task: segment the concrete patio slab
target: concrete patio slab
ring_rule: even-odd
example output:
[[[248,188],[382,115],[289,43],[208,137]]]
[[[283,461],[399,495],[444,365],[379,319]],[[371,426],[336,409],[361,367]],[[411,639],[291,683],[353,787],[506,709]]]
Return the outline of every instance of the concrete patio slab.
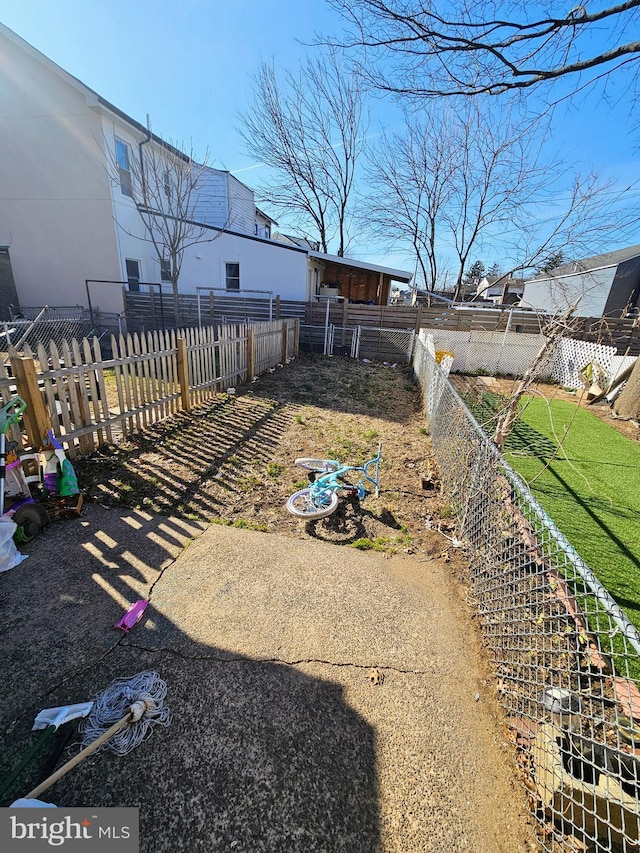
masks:
[[[501,732],[499,713],[475,627],[444,562],[399,557],[213,525],[173,559],[180,537],[179,526],[167,519],[132,517],[103,516],[91,508],[80,549],[59,557],[54,573],[27,579],[28,560],[19,568],[29,589],[30,607],[22,611],[17,599],[18,573],[10,584],[24,641],[9,633],[15,652],[7,667],[12,688],[4,698],[5,729],[3,769],[28,742],[33,709],[85,700],[100,692],[114,679],[152,668],[166,681],[173,720],[124,758],[106,752],[89,758],[42,797],[60,805],[140,806],[142,851],[160,853],[172,851],[363,851],[473,851],[477,853],[513,853],[532,849],[533,832]],[[112,635],[125,598],[147,594],[151,602],[144,620],[124,640]],[[372,683],[372,668],[385,677]],[[39,614],[31,627],[28,611]]]

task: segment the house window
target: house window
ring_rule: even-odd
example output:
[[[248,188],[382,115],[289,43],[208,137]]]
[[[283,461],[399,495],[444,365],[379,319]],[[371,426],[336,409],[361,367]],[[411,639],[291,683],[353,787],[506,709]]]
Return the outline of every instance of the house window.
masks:
[[[130,146],[126,143],[116,138],[116,157],[121,190],[122,194],[133,198],[133,190],[131,172]]]
[[[166,169],[164,172],[164,191],[165,195],[170,202],[171,200],[172,194],[171,179],[170,172]]]
[[[225,285],[227,290],[239,290],[240,286],[239,263],[225,263]]]
[[[140,292],[140,266],[137,260],[126,259],[126,272],[128,284],[128,290],[131,292]]]
[[[161,281],[172,282],[171,269],[171,264],[169,259],[161,259],[160,262],[160,267]]]

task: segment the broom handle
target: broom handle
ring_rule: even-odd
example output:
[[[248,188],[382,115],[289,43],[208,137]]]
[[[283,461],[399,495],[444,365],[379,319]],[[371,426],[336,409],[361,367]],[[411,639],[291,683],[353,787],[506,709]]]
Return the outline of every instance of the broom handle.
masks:
[[[56,725],[49,725],[39,738],[33,744],[17,764],[13,767],[8,776],[4,779],[0,788],[0,800],[4,799],[5,796],[30,761],[41,751],[45,744],[49,741],[56,729]]]
[[[71,770],[80,763],[130,722],[132,717],[132,712],[128,710],[127,714],[114,724],[94,741],[81,751],[27,794],[25,795],[27,799],[37,799],[40,795]]]

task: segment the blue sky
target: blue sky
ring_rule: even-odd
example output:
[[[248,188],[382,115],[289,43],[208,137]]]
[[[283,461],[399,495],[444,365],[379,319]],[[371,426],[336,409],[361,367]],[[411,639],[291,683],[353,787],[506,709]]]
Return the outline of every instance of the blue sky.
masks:
[[[336,17],[321,0],[277,0],[265,3],[257,0],[135,0],[1,0],[0,21],[75,76],[143,124],[149,112],[154,132],[176,141],[193,141],[196,149],[209,148],[217,166],[233,171],[252,164],[241,152],[242,143],[236,131],[236,113],[246,108],[252,96],[252,78],[262,61],[274,59],[280,67],[295,66],[311,49],[296,40],[312,41],[316,30],[333,27]]]
[[[317,32],[338,34],[342,26],[339,16],[320,0],[180,0],[21,0],[0,0],[0,20],[46,55],[141,123],[150,115],[153,131],[176,142],[193,143],[195,151],[209,148],[215,166],[231,170],[250,187],[259,181],[261,169],[243,153],[236,114],[249,106],[254,76],[262,60],[274,60],[278,68],[293,68],[314,48],[308,46]],[[623,188],[640,180],[640,132],[630,113],[629,99],[622,85],[609,84],[606,99],[599,93],[590,93],[557,110],[552,144],[585,169],[594,169]],[[377,247],[360,243],[353,254],[363,259],[412,270],[411,254],[406,251],[382,255]],[[376,101],[371,115],[370,134],[392,121],[393,111]]]

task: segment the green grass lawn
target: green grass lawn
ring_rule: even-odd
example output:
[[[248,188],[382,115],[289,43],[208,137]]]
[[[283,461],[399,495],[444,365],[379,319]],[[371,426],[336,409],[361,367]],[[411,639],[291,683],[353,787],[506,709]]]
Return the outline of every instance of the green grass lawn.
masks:
[[[563,401],[547,401],[538,397],[525,397],[521,418],[507,440],[504,455],[511,465],[530,485],[531,491],[568,540],[640,631],[640,445],[626,438],[590,412]],[[485,395],[483,411],[474,410],[484,422],[498,401]]]

